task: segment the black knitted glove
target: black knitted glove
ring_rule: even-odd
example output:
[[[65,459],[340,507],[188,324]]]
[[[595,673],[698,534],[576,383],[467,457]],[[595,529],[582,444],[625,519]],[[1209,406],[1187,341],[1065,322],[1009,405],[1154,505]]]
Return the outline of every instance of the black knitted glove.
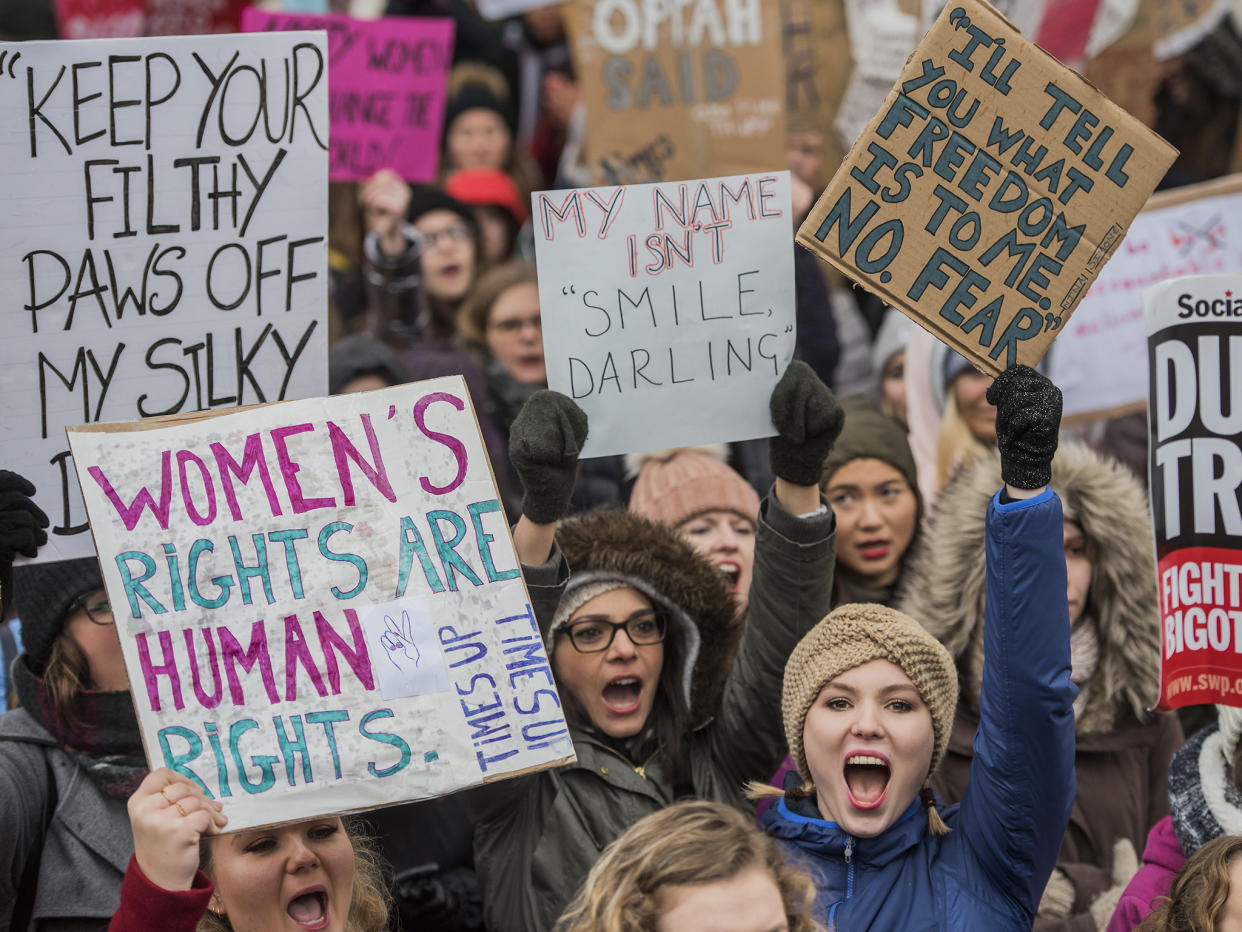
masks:
[[[553,523],[567,515],[576,478],[579,454],[588,435],[588,417],[576,403],[564,395],[548,390],[540,390],[529,398],[515,419],[510,430],[509,455],[523,487],[522,511],[532,521],[539,524]]]
[[[38,548],[47,543],[48,516],[31,500],[36,488],[25,478],[13,472],[0,469],[0,565],[10,565],[18,554],[34,558]]]
[[[996,434],[1001,460],[1002,477],[1005,483],[1019,489],[1034,490],[1047,485],[1050,481],[1052,460],[1057,448],[1062,408],[1062,393],[1050,380],[1035,370],[1025,365],[1015,365],[1002,372],[987,390],[987,401],[997,407]]]
[[[793,360],[772,391],[770,402],[771,416],[779,434],[770,440],[770,461],[774,475],[796,485],[818,486],[823,463],[840,433],[844,422],[844,414],[834,394],[805,362]]]

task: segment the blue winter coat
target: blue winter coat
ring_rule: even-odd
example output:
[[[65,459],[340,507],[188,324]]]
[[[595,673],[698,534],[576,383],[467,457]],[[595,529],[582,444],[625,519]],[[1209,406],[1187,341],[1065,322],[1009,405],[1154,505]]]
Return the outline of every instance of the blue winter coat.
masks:
[[[873,838],[855,838],[819,816],[812,801],[780,801],[763,815],[763,827],[797,854],[792,858],[813,870],[818,890],[817,914],[831,929],[906,932],[918,930],[1030,930],[1042,892],[1054,866],[1075,795],[1073,701],[1077,691],[1070,681],[1069,633],[1060,500],[1048,489],[1035,498],[1003,504],[995,496],[988,512],[985,649],[980,717],[969,784],[960,805],[940,810],[952,832],[939,838],[928,833],[926,814],[918,799],[888,830]]]

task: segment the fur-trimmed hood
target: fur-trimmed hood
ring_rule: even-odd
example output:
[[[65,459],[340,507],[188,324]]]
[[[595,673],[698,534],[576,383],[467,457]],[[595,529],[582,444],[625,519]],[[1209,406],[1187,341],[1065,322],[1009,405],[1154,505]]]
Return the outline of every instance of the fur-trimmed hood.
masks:
[[[556,537],[571,572],[570,584],[582,576],[623,576],[639,578],[698,628],[700,646],[690,675],[691,719],[697,725],[714,715],[743,630],[739,610],[720,573],[675,534],[672,529],[625,510],[606,508],[568,518],[557,529]]]
[[[1051,486],[1061,499],[1065,518],[1077,523],[1083,530],[1093,562],[1091,585],[1084,617],[1095,622],[1098,638],[1098,665],[1083,687],[1084,701],[1075,726],[1079,735],[1112,730],[1121,714],[1147,722],[1160,678],[1160,621],[1151,527],[1146,496],[1138,480],[1119,463],[1077,443],[1062,442],[1053,463]],[[999,457],[994,455],[960,472],[938,498],[929,534],[903,578],[898,607],[919,621],[946,646],[958,662],[963,706],[976,716],[982,675],[985,578],[985,527],[988,502],[1002,485]],[[1064,593],[1048,593],[1048,597],[1066,598]]]

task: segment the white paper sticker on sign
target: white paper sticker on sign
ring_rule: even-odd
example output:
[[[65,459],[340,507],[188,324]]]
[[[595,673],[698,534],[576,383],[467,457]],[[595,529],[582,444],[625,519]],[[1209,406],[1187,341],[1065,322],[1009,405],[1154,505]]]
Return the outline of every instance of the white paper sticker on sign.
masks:
[[[358,612],[372,658],[381,695],[386,700],[445,692],[449,687],[442,651],[437,641],[430,608],[425,598],[415,596],[369,607]]]

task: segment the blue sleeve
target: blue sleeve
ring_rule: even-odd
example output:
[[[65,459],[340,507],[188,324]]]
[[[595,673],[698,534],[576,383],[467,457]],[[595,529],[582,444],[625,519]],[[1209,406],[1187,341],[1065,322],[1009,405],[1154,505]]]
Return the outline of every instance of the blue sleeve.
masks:
[[[1033,917],[1047,881],[1056,862],[1076,792],[1074,763],[1075,740],[1072,704],[1078,690],[1070,681],[1069,630],[1061,503],[1049,489],[1034,498],[1002,504],[997,495],[988,506],[986,552],[985,659],[980,700],[980,715],[968,785],[962,800],[957,843],[967,848],[995,888],[1012,898]]]

